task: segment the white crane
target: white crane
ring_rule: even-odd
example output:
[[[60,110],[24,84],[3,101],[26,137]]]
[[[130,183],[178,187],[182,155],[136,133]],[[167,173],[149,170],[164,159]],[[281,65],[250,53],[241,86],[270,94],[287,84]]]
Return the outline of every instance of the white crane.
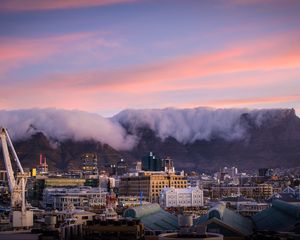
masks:
[[[7,129],[1,127],[1,132],[0,134],[2,146],[4,161],[7,173],[8,183],[11,196],[11,205],[13,225],[14,228],[27,228],[33,226],[33,212],[28,210],[27,203],[25,197],[25,189],[28,176],[29,178],[29,173],[25,173],[15,150],[10,137],[8,133]],[[14,160],[16,163],[19,171],[15,175],[12,165],[9,152],[10,148]]]

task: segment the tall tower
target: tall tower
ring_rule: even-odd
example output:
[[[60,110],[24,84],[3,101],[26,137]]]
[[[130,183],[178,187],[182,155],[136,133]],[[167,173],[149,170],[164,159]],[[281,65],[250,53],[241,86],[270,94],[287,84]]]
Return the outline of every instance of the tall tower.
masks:
[[[148,156],[144,156],[142,159],[142,170],[147,171],[163,171],[162,160],[158,158],[151,152],[150,152]]]

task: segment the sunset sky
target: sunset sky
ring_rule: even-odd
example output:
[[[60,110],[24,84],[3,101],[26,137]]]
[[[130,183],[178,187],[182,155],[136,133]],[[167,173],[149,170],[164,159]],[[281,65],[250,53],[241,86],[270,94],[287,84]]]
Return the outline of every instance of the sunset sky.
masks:
[[[218,0],[180,0],[56,0],[0,0],[0,109],[46,108],[51,107],[66,109],[76,109],[98,113],[104,116],[111,116],[121,110],[129,108],[163,108],[167,107],[188,108],[203,106],[222,108],[295,108],[300,117],[300,0]]]

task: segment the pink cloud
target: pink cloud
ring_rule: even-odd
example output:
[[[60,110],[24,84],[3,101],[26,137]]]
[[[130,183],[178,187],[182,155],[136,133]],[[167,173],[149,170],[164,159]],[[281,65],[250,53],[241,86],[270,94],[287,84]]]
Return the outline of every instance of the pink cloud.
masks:
[[[291,69],[300,67],[300,47],[296,42],[300,41],[300,33],[297,32],[292,35],[281,35],[253,42],[236,44],[232,47],[211,53],[180,57],[166,61],[144,65],[138,65],[128,68],[111,71],[99,70],[80,72],[73,74],[58,74],[44,77],[42,82],[49,87],[54,87],[78,89],[88,92],[110,91],[119,92],[123,91],[137,93],[141,91],[148,92],[163,91],[182,90],[190,88],[207,88],[207,89],[254,85],[270,81],[267,79],[253,78],[241,80],[237,79],[222,81],[205,81],[206,77],[217,76],[224,76],[236,73],[240,73],[252,71],[269,71],[281,69]]]
[[[0,53],[0,73],[3,74],[19,66],[24,66],[24,64],[29,64],[47,60],[47,59],[56,55],[64,55],[71,54],[75,52],[93,52],[93,49],[98,47],[111,48],[119,48],[120,46],[117,41],[105,40],[98,32],[80,32],[78,33],[74,33],[56,36],[36,38],[1,38]],[[84,60],[84,57],[80,58]]]
[[[211,107],[219,108],[234,107],[250,107],[254,105],[276,104],[290,103],[291,102],[300,101],[300,95],[292,95],[288,96],[280,96],[268,97],[246,98],[226,99],[207,101],[203,101],[191,103],[182,104],[180,107],[196,107],[200,105]]]
[[[69,109],[81,109],[90,110],[104,108],[122,108],[144,106],[155,107],[173,105],[172,100],[163,99],[162,95],[157,99],[153,99],[153,93],[161,94],[168,91],[177,91],[199,89],[213,90],[231,88],[242,88],[247,89],[265,85],[279,84],[288,79],[299,75],[294,73],[300,66],[300,47],[297,43],[300,39],[300,33],[296,32],[292,34],[282,34],[265,39],[246,43],[236,43],[232,46],[210,53],[179,57],[166,61],[132,66],[127,68],[112,70],[104,70],[82,71],[66,74],[53,74],[37,78],[23,85],[19,82],[18,89],[13,86],[3,86],[3,93],[2,98],[10,98],[9,93],[14,92],[18,99],[5,106],[12,107],[32,106],[37,107],[53,107],[57,106]],[[262,104],[280,103],[295,99],[295,97],[279,97],[275,98],[261,97],[250,99],[228,99],[213,101],[199,99],[199,103],[190,103],[194,106],[205,105],[218,107],[227,106],[240,106]],[[34,46],[28,45],[30,50],[37,49],[33,58],[43,59],[57,51],[59,52],[62,45],[58,44],[57,50],[51,48],[50,40],[43,42],[45,51]],[[31,51],[26,48],[22,48],[14,54],[3,54],[3,59],[12,57],[16,62],[31,57]],[[57,40],[58,43],[65,42],[83,37],[79,34],[78,36],[64,36]],[[252,77],[247,76],[249,72],[260,72]],[[283,69],[287,72],[278,75],[278,69]],[[240,74],[245,77],[234,77],[233,74]],[[48,54],[48,43],[51,50]]]
[[[26,0],[26,2],[23,0],[2,0],[1,3],[0,7],[0,11],[28,11],[45,10],[68,9],[87,7],[100,6],[110,5],[117,4],[134,2],[136,0],[41,0]]]

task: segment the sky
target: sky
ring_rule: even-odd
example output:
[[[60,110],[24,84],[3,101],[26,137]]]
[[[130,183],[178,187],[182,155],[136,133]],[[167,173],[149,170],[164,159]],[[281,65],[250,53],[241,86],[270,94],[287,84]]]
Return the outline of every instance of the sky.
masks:
[[[180,108],[190,108],[202,106],[218,108],[294,108],[300,117],[300,1],[296,0],[124,0],[0,0],[0,109],[54,108],[83,110],[107,116],[111,116],[124,109],[140,109],[173,107]]]

